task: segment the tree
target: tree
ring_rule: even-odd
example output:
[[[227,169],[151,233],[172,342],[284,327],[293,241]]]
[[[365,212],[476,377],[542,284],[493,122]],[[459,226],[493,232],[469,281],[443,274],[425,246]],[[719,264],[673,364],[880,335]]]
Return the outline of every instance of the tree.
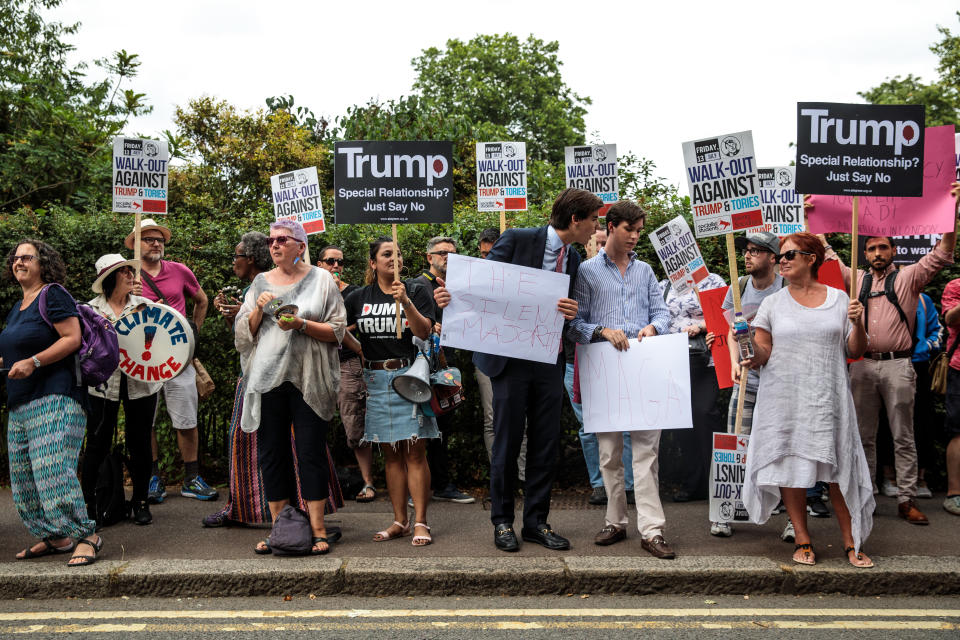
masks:
[[[437,106],[443,113],[456,114],[475,124],[487,122],[504,128],[511,138],[528,142],[528,158],[562,163],[564,146],[584,143],[586,105],[592,103],[588,97],[581,97],[566,85],[560,74],[559,45],[557,41],[545,42],[531,35],[523,43],[514,35],[508,33],[501,35],[480,35],[467,42],[453,39],[447,41],[445,50],[430,47],[412,62],[417,74],[413,89]]]

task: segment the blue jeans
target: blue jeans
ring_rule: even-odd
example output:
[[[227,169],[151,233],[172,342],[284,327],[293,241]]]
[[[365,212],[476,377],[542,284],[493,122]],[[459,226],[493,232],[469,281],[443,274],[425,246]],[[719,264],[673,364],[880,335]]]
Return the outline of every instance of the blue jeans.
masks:
[[[578,434],[580,439],[591,487],[595,488],[604,486],[599,466],[599,449],[596,434],[585,432],[583,427],[582,404],[573,402],[573,387],[574,367],[573,363],[566,363],[564,382],[565,387],[576,417],[580,425]],[[624,467],[626,492],[633,491],[634,486],[632,462],[631,442],[629,432],[623,432],[624,444],[622,461]]]

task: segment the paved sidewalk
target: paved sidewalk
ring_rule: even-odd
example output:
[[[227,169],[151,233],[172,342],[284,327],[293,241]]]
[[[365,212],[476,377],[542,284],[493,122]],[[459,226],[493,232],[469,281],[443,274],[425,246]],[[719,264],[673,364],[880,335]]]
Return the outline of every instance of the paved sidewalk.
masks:
[[[960,594],[960,519],[941,510],[942,496],[919,503],[931,520],[929,527],[915,527],[897,517],[895,499],[880,497],[873,532],[865,547],[878,566],[869,570],[853,569],[845,561],[836,520],[808,518],[819,563],[813,568],[791,564],[792,546],[778,539],[787,516],[774,516],[765,526],[737,525],[733,538],[721,539],[708,535],[707,502],[664,503],[668,525],[666,537],[680,557],[674,561],[657,560],[642,550],[636,528],[630,528],[626,542],[600,548],[591,541],[603,524],[604,508],[588,506],[585,493],[556,494],[550,524],[573,543],[570,552],[552,552],[529,542],[516,554],[503,553],[494,548],[489,514],[480,502],[468,505],[433,501],[429,513],[435,543],[425,548],[412,548],[409,537],[386,542],[372,542],[372,534],[393,520],[383,491],[373,504],[350,502],[328,522],[341,526],[344,536],[327,557],[283,558],[253,555],[253,545],[269,531],[263,528],[233,527],[205,529],[199,520],[224,503],[188,500],[169,488],[171,495],[162,505],[153,506],[154,524],[142,528],[127,522],[102,530],[105,546],[99,563],[87,569],[67,568],[65,555],[18,562],[12,556],[30,542],[14,510],[9,489],[0,492],[0,598],[128,595],[157,596],[218,596],[347,593],[361,595],[539,594],[552,593],[790,593],[839,592],[854,595],[907,594],[919,595]]]

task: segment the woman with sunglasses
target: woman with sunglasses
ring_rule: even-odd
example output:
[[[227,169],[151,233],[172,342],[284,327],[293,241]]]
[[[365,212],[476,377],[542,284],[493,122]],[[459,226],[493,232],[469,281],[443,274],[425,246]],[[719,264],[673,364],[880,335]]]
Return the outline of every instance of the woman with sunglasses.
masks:
[[[863,320],[863,306],[841,290],[818,283],[817,272],[824,259],[823,243],[810,233],[796,233],[781,240],[780,267],[788,286],[764,299],[754,319],[754,358],[740,362],[755,369],[763,367],[758,389],[743,488],[743,502],[754,523],[763,524],[781,498],[796,530],[793,562],[812,566],[816,561],[807,524],[806,489],[819,481],[828,483],[848,563],[861,569],[874,566],[861,547],[871,530],[874,501],[870,476],[860,438],[845,360],[860,358],[868,345]]]
[[[265,493],[274,522],[284,506],[297,501],[297,477],[307,506],[313,534],[312,555],[328,554],[330,548],[324,521],[324,511],[329,494],[329,468],[325,449],[328,424],[335,410],[339,373],[337,350],[345,329],[345,314],[342,300],[332,276],[325,271],[310,265],[306,233],[299,223],[289,220],[278,220],[270,226],[270,255],[276,267],[255,277],[235,322],[235,343],[243,358],[242,367],[246,383],[241,428],[246,432],[257,432],[260,466]],[[268,538],[257,545],[255,553],[271,553]],[[296,443],[295,452],[290,436],[291,421]]]
[[[162,382],[145,382],[129,377],[119,366],[101,389],[89,387],[90,407],[87,424],[87,442],[81,468],[81,484],[89,516],[102,527],[104,514],[96,511],[96,490],[100,466],[109,453],[118,424],[119,409],[122,402],[124,413],[124,440],[129,456],[129,469],[133,485],[132,502],[134,524],[148,525],[153,521],[148,504],[148,488],[152,466],[151,432]],[[135,270],[140,260],[125,260],[121,254],[109,254],[101,257],[95,263],[97,277],[90,288],[99,295],[87,303],[114,325],[122,316],[134,311],[138,305],[151,301],[132,293],[135,287]]]
[[[26,528],[39,541],[16,554],[16,559],[28,559],[53,554],[74,553],[67,566],[85,566],[95,562],[104,541],[95,533],[95,522],[88,516],[76,470],[86,422],[83,404],[86,394],[75,374],[74,354],[81,346],[81,329],[74,299],[59,285],[66,276],[66,268],[58,252],[40,240],[27,239],[18,243],[7,255],[5,276],[18,281],[23,297],[14,304],[6,318],[6,326],[0,334],[0,366],[7,370],[7,406],[9,411],[7,432],[10,478],[14,504]],[[40,312],[41,295],[45,300],[46,320]]]

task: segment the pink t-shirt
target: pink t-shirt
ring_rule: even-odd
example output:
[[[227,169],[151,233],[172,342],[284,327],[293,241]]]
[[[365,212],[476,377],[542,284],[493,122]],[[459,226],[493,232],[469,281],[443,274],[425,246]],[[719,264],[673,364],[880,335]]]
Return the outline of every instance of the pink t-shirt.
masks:
[[[155,276],[149,276],[144,269],[143,275],[151,277],[155,285],[163,294],[168,304],[186,316],[186,296],[193,297],[200,291],[200,286],[193,272],[183,264],[169,261],[161,260],[161,271]],[[150,300],[160,302],[159,298],[153,290],[147,283],[145,277],[142,288],[142,295]]]
[[[960,279],[954,279],[947,284],[942,295],[941,308],[944,315],[960,303]],[[946,353],[951,348],[958,339],[958,327],[948,327],[948,339],[943,348]],[[960,371],[960,347],[954,351],[949,366]]]

